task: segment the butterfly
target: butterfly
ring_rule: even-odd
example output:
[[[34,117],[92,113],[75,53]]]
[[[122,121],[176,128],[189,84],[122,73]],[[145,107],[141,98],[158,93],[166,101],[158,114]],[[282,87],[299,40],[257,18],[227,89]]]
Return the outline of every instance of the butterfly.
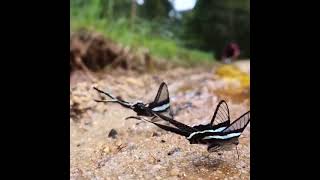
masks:
[[[108,93],[98,89],[98,88],[94,87],[94,89],[100,93],[107,95],[108,97],[112,99],[113,100],[94,100],[97,102],[113,103],[117,103],[123,106],[123,107],[131,109],[137,113],[137,116],[130,116],[124,119],[128,119],[133,118],[141,120],[140,116],[151,117],[151,120],[155,120],[158,116],[157,117],[154,113],[160,114],[164,116],[167,116],[173,118],[173,113],[170,106],[170,100],[168,88],[166,83],[162,82],[159,87],[157,94],[153,102],[147,103],[143,103],[142,101],[130,102],[125,101],[121,99],[115,97]]]
[[[207,152],[216,152],[220,150],[228,151],[235,147],[240,143],[238,139],[250,121],[250,111],[246,112],[230,124],[230,119],[229,110],[226,102],[223,100],[218,104],[214,114],[210,123],[203,125],[202,124],[191,127],[175,120],[172,118],[161,115],[156,113],[157,116],[166,121],[167,121],[175,127],[165,125],[154,122],[148,121],[152,123],[162,129],[168,131],[175,133],[182,136],[186,137],[190,144],[202,144],[207,145]]]

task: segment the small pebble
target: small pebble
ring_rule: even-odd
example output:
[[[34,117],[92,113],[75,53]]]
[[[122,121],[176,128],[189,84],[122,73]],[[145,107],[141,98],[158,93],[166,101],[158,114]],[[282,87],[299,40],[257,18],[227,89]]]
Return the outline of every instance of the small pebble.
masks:
[[[180,151],[182,149],[178,148],[175,148],[170,151],[168,153],[169,156],[174,154],[175,153]]]
[[[117,132],[115,129],[111,129],[111,130],[108,135],[108,137],[110,137],[114,139],[115,139],[118,133]]]
[[[152,135],[152,137],[156,137],[160,135],[156,132],[153,132]]]
[[[161,143],[165,143],[166,141],[165,140],[161,140]]]
[[[106,153],[109,153],[110,152],[110,148],[108,146],[106,147],[105,147],[103,151]]]

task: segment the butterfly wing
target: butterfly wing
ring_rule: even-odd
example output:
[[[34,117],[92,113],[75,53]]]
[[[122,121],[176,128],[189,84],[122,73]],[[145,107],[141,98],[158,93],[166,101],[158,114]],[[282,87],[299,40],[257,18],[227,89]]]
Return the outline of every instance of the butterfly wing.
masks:
[[[202,138],[204,140],[206,140],[211,143],[213,142],[217,142],[217,140],[230,140],[236,138],[237,138],[241,135],[243,131],[249,123],[250,121],[250,111],[248,111],[241,116],[230,124],[230,126],[229,126],[220,132],[210,132],[206,134],[207,135]]]
[[[235,133],[242,133],[243,131],[249,123],[250,121],[250,111],[249,111],[245,113],[233,122],[232,123],[231,125],[222,131],[222,133],[226,134]]]
[[[222,131],[224,126],[225,127],[226,127],[230,125],[230,116],[229,109],[227,103],[224,100],[220,101],[216,108],[213,116],[210,123],[211,124],[213,128],[211,129],[219,129],[219,127]]]
[[[223,130],[230,125],[230,120],[229,109],[227,103],[223,100],[221,101],[220,101],[216,108],[213,116],[210,123],[205,125],[200,124],[200,125],[194,126],[192,127],[200,131],[209,130],[216,130],[216,132],[219,132]]]
[[[230,119],[229,110],[227,103],[223,100],[221,101],[220,101],[216,108],[216,109],[212,118],[211,121],[212,126],[220,124],[227,121],[228,122],[230,123]]]
[[[166,83],[162,82],[159,88],[156,96],[153,102],[148,104],[148,108],[149,108],[154,112],[158,114],[162,114],[163,115],[171,118],[172,120],[173,118],[173,114],[170,105],[170,100],[168,88]]]

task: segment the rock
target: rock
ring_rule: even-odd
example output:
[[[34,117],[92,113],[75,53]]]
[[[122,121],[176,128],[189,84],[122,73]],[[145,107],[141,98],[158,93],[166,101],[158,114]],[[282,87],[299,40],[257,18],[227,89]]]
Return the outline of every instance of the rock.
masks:
[[[109,146],[107,146],[102,150],[106,153],[110,153],[110,149]]]
[[[152,137],[156,137],[160,135],[156,132],[153,132],[152,135]]]
[[[116,138],[118,133],[117,132],[115,129],[111,129],[110,133],[109,131],[108,137],[110,137],[114,139]]]
[[[169,156],[174,154],[174,153],[182,151],[180,150],[182,149],[178,147],[176,148],[175,148],[168,152],[168,154]]]

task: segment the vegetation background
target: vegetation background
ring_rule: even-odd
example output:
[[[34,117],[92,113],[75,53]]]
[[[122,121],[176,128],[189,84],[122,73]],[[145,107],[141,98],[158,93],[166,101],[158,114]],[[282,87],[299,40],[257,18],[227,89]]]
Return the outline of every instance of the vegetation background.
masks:
[[[240,58],[250,58],[250,0],[156,0],[70,0],[71,10],[70,16],[71,26],[71,31],[75,31],[84,28],[102,33],[109,38],[119,43],[132,47],[145,47],[149,49],[151,55],[173,61],[178,61],[202,63],[202,61],[211,62],[221,58],[221,53],[226,44],[231,41],[235,41],[240,45],[241,51]],[[181,3],[190,4],[189,7],[183,8]]]

